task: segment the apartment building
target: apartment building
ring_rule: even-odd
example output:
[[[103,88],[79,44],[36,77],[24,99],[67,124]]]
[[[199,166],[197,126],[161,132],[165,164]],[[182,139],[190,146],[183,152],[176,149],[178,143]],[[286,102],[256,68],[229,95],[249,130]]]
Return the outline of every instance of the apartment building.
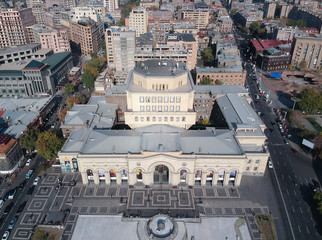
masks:
[[[12,173],[21,165],[24,158],[23,152],[18,141],[18,140],[15,139],[8,135],[2,135],[1,133],[0,138],[0,174],[8,174]]]
[[[118,7],[119,9],[119,4],[118,0],[103,0],[104,8],[105,8],[107,12],[114,12]]]
[[[306,68],[309,69],[320,69],[322,65],[322,50],[321,52],[322,44],[322,38],[319,34],[314,37],[295,37],[292,43],[292,48],[291,52],[292,56],[291,62],[292,64],[297,66],[301,64],[302,62],[306,63]]]
[[[200,3],[196,3],[194,6],[194,8],[184,8],[178,11],[180,15],[179,15],[181,19],[185,19],[187,20],[194,21],[198,30],[206,28],[209,22],[209,10],[207,5],[201,2]]]
[[[31,8],[38,4],[43,3],[43,1],[41,0],[26,0],[26,2],[27,8]]]
[[[107,29],[105,33],[106,48],[107,56],[107,65],[112,68],[115,68],[117,72],[120,71],[129,72],[134,66],[134,61],[135,45],[136,41],[135,36],[135,30],[130,30],[126,27],[118,27],[114,26]]]
[[[0,9],[0,30],[1,34],[0,43],[0,49],[9,46],[15,46],[20,45],[27,44],[26,27],[34,24],[35,20],[32,14],[32,9],[28,8],[16,10],[17,9]]]
[[[71,39],[69,39],[79,47],[82,54],[86,55],[90,55],[91,52],[98,52],[99,47],[98,45],[100,37],[99,32],[99,28],[96,22],[93,20],[89,18],[85,18],[76,22],[70,21],[70,29]]]
[[[264,14],[263,17],[266,18],[274,18],[275,14],[276,7],[277,3],[270,0],[264,2],[263,10]]]
[[[43,60],[53,54],[53,51],[50,49],[41,49],[41,45],[37,43],[33,43],[29,44],[11,47],[7,47],[0,50],[0,66],[1,64],[12,63],[16,63],[22,61],[28,61],[33,59],[42,60]]]
[[[36,23],[39,24],[44,24],[45,22],[44,17],[45,11],[44,7],[45,8],[44,4],[40,3],[41,4],[34,5],[32,8],[32,14],[34,15]]]
[[[140,35],[146,33],[148,30],[148,13],[146,9],[146,8],[139,6],[140,7],[135,7],[130,14],[129,19],[129,29],[134,30],[135,30],[136,36],[136,37],[140,37]]]
[[[46,48],[51,49],[56,53],[56,52],[60,52],[71,51],[70,46],[68,35],[66,30],[60,30],[49,27],[45,25],[33,25],[29,27],[27,27],[28,36],[30,44],[31,43],[40,43],[42,48]]]

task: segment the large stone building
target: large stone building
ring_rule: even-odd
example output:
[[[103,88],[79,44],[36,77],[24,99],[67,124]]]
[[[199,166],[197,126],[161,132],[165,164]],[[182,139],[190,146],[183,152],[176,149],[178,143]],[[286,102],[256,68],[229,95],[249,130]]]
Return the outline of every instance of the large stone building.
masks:
[[[16,46],[26,44],[28,43],[26,33],[26,27],[34,24],[35,22],[32,12],[31,8],[27,8],[18,10],[14,9],[9,9],[5,10],[0,8],[0,30],[1,34],[0,43],[0,49],[9,46]]]
[[[265,1],[264,4],[263,10],[264,14],[263,17],[266,18],[274,18],[275,14],[276,7],[277,3],[269,0],[267,1]]]
[[[57,84],[66,77],[69,71],[72,67],[72,59],[71,52],[60,52],[52,55],[42,61],[32,60],[24,61],[17,64],[8,63],[0,66],[0,96],[25,96],[50,95],[55,93]]]
[[[99,42],[100,36],[99,31],[99,27],[95,21],[89,18],[85,18],[75,22],[71,21],[69,22],[69,26],[70,40],[78,47],[76,48],[80,48],[81,53],[88,56],[92,53],[97,53],[99,48],[98,44]]]
[[[115,130],[100,128],[82,128],[73,131],[58,155],[63,171],[81,172],[83,184],[108,184],[150,185],[157,184],[189,186],[187,185],[239,185],[243,175],[254,175],[263,176],[269,155],[266,151],[264,146],[266,137],[264,133],[265,126],[249,104],[250,99],[244,88],[240,91],[240,86],[219,86],[220,90],[216,91],[217,86],[195,86],[189,73],[181,62],[151,60],[137,64],[129,76],[125,86],[114,86],[106,92],[106,102],[119,102],[119,109],[123,108],[125,115],[125,123],[133,128],[129,130]],[[196,116],[194,105],[196,100],[200,99],[200,95],[209,95],[208,104],[213,106],[213,110],[223,128],[210,127],[203,130],[186,130],[190,125],[194,124]]]
[[[116,27],[112,27],[107,29],[105,33],[106,50],[107,56],[107,65],[112,68],[114,68],[118,71],[122,71],[129,72],[134,66],[134,61],[135,45],[136,41],[135,36],[135,31],[130,30],[126,27]]]
[[[0,135],[0,174],[9,174],[14,172],[21,164],[24,158],[24,156],[21,148],[17,140],[9,136],[5,135]]]
[[[292,43],[292,48],[291,52],[292,56],[291,63],[294,65],[299,66],[303,61],[306,65],[306,68],[311,69],[320,69],[322,65],[322,53],[321,49],[322,45],[322,38],[319,34],[314,37],[295,37]]]
[[[186,19],[192,21],[194,21],[198,30],[206,28],[209,22],[209,11],[208,7],[206,8],[200,8],[197,7],[193,8],[189,8],[181,9],[179,12],[181,20],[182,19]]]
[[[146,33],[148,30],[148,13],[146,9],[146,8],[139,6],[140,7],[135,7],[130,14],[128,22],[129,22],[129,29],[134,30],[135,30],[136,36],[136,37],[140,37],[140,35]]]

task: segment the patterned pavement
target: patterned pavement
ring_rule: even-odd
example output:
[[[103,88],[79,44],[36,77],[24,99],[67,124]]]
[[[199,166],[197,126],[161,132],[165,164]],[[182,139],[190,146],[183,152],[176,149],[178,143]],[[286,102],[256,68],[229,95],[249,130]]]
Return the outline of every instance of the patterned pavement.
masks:
[[[123,213],[124,217],[138,216],[143,217],[149,217],[161,212],[177,218],[184,217],[195,218],[202,214],[212,216],[242,216],[246,217],[249,229],[253,236],[253,239],[261,239],[257,224],[254,218],[253,214],[265,214],[269,212],[266,207],[258,208],[242,208],[216,207],[216,201],[229,200],[239,200],[240,196],[239,189],[235,187],[216,187],[173,188],[164,186],[145,188],[130,188],[125,185],[81,185],[81,177],[79,174],[65,174],[52,172],[43,177],[35,190],[33,195],[29,200],[24,211],[21,213],[17,223],[11,234],[12,239],[30,239],[37,224],[64,225],[64,232],[61,239],[70,240],[79,214],[94,215],[116,214]],[[75,180],[79,183],[75,186],[69,186],[70,180]],[[203,201],[208,201],[213,202],[212,206],[204,206]],[[59,178],[62,183],[59,188]]]

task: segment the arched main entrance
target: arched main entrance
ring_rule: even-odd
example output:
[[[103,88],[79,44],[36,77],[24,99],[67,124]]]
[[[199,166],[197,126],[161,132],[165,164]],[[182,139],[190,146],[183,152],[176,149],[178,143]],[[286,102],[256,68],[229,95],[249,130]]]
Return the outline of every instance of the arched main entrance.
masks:
[[[154,184],[168,184],[169,182],[169,171],[168,167],[167,167],[163,165],[159,165],[155,167],[154,176]]]

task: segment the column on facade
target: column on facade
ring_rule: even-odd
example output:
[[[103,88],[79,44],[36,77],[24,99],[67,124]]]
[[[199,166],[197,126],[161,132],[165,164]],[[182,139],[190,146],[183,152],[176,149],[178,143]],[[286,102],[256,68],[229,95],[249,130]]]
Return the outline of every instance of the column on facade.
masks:
[[[173,185],[178,185],[180,182],[180,173],[170,172],[169,175],[170,180],[169,183]]]
[[[230,172],[225,172],[224,181],[224,185],[228,185],[229,184]]]
[[[153,183],[153,171],[151,172],[142,172],[142,180],[143,180],[142,182],[146,185],[152,185]]]
[[[105,182],[106,184],[110,184],[110,175],[108,171],[106,173],[104,170],[105,178]]]
[[[214,172],[213,177],[212,185],[213,183],[213,185],[217,185],[218,180],[219,176],[218,178],[218,172]]]
[[[237,172],[235,179],[235,186],[239,186],[241,181],[242,175],[240,172]]]
[[[134,172],[129,172],[128,181],[129,185],[133,185],[137,182],[136,179],[136,173]]]
[[[88,184],[88,177],[86,172],[83,172],[81,173],[83,184]]]
[[[95,184],[99,184],[99,177],[97,169],[96,171],[93,171],[94,182]]]
[[[187,174],[188,178],[186,182],[187,182],[187,184],[192,186],[193,184],[194,186],[194,175],[195,177],[194,171],[193,173],[189,173]]]
[[[202,171],[201,181],[201,185],[206,185],[207,175],[207,171]]]
[[[116,180],[117,184],[121,184],[122,182],[121,177],[121,173],[120,172],[116,172]]]

